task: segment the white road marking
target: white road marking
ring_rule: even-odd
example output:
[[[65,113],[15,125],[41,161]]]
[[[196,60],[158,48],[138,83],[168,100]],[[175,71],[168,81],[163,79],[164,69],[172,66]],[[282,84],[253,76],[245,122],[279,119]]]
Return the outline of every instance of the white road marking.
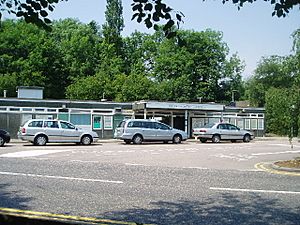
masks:
[[[0,157],[7,158],[17,158],[32,157],[39,156],[43,155],[56,153],[70,151],[68,150],[34,150],[30,151],[23,151],[11,153],[4,154],[0,155]]]
[[[207,170],[210,168],[202,167],[184,167],[182,168],[191,169],[196,169],[203,170]]]
[[[210,187],[210,190],[222,191],[237,192],[246,192],[263,193],[267,193],[284,194],[300,194],[300,192],[288,191],[283,191],[267,190],[262,190],[248,189],[244,189],[228,188],[222,188],[214,187]]]
[[[268,155],[274,155],[283,154],[287,154],[291,153],[293,154],[300,153],[300,151],[284,151],[280,152],[273,152],[259,153],[252,153],[251,155],[257,156]]]
[[[287,147],[291,148],[291,145],[289,144],[270,144],[268,145],[278,146]],[[300,145],[294,145],[293,143],[293,147],[296,148],[300,148]]]
[[[55,176],[46,175],[32,174],[21,173],[7,172],[0,172],[0,175],[20,176],[32,177],[45,178],[56,179],[73,180],[82,181],[97,182],[112,183],[121,184],[124,182],[120,181],[104,180],[98,179],[80,178],[75,177],[71,177]]]
[[[130,163],[125,163],[125,165],[130,166],[146,166],[144,164]]]

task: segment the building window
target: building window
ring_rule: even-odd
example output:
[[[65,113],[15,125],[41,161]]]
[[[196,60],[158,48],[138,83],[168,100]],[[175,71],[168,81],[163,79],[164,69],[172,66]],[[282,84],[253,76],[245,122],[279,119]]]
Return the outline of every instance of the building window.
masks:
[[[113,127],[113,117],[111,116],[104,116],[104,129],[112,129]]]
[[[245,128],[246,130],[250,130],[250,119],[245,119]]]
[[[91,125],[91,115],[89,114],[72,114],[71,113],[70,118],[71,123],[78,125]]]
[[[94,130],[98,129],[102,129],[102,116],[94,115],[93,118],[93,129],[96,129]]]
[[[264,130],[264,119],[258,119],[258,130]]]
[[[253,130],[257,130],[257,119],[251,119],[251,129]]]

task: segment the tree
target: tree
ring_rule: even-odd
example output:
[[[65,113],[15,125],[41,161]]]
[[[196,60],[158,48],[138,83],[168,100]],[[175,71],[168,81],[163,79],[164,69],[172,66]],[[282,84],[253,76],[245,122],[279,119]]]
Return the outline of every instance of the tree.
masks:
[[[5,20],[1,28],[0,37],[0,85],[0,90],[9,90],[8,96],[15,96],[15,87],[19,85],[28,85],[41,86],[45,87],[45,97],[60,98],[64,97],[64,87],[65,75],[64,67],[61,63],[62,59],[56,44],[43,30],[39,29],[35,26],[28,24],[23,21],[17,21]],[[62,86],[58,90],[57,86]]]
[[[122,44],[122,40],[121,33],[124,27],[123,14],[122,16],[123,10],[122,4],[121,0],[107,0],[107,4],[105,14],[106,21],[102,28],[105,41],[109,44],[110,44],[114,46],[116,50],[116,54],[121,55]]]
[[[249,92],[251,104],[257,106],[263,107],[265,103],[265,94],[271,87],[276,88],[287,88],[293,86],[295,79],[294,70],[296,61],[294,60],[294,56],[277,56],[263,57],[259,63],[254,73],[255,73],[253,77],[249,80]]]

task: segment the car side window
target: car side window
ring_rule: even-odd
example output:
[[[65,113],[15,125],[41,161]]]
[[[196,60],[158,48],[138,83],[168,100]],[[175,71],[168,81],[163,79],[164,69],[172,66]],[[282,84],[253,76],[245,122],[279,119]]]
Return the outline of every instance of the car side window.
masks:
[[[155,127],[156,129],[167,130],[169,129],[169,127],[163,124],[159,123],[155,123]]]
[[[58,123],[57,121],[45,121],[44,123],[44,127],[51,128],[59,128]]]
[[[233,125],[228,125],[230,131],[231,130],[237,130],[239,129],[235,126]]]
[[[28,126],[29,127],[40,127],[41,128],[43,124],[43,121],[33,121],[29,123]]]
[[[217,128],[220,129],[224,129],[222,130],[227,129],[228,129],[228,128],[227,124],[219,124]]]
[[[151,122],[144,122],[143,125],[144,128],[153,129],[153,123]]]
[[[75,125],[74,127],[73,125],[66,122],[59,122],[61,123],[61,127],[64,129],[75,129]]]
[[[142,127],[142,123],[139,121],[133,121],[132,127]]]

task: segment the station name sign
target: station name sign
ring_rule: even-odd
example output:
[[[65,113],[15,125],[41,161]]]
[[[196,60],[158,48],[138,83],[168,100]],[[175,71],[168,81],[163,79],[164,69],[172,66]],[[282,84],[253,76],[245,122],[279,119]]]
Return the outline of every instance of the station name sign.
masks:
[[[215,104],[198,104],[180,103],[176,103],[158,102],[147,102],[146,104],[146,108],[159,109],[170,109],[189,110],[211,110],[222,111],[224,106],[223,105]]]

